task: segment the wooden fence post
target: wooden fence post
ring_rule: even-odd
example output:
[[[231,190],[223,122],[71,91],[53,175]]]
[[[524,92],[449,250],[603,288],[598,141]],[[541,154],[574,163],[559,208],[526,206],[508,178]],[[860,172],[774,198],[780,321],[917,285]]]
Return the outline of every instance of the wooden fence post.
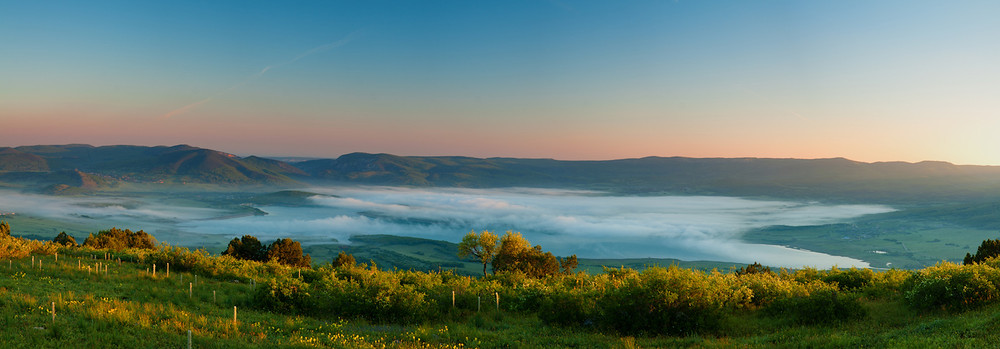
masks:
[[[170,263],[166,263],[166,277],[169,278],[170,274]]]
[[[495,292],[496,298],[496,310],[499,311],[499,296],[498,292]]]
[[[452,307],[455,308],[455,292],[453,289],[452,294]]]
[[[156,273],[156,266],[154,263],[152,269],[152,274],[155,279]]]
[[[187,338],[188,340],[188,344],[187,348],[190,349],[192,348],[192,330],[189,329],[187,334],[188,334]]]
[[[213,290],[213,303],[217,303],[216,292],[217,291]]]
[[[55,308],[55,302],[52,302],[52,321],[54,324],[56,315]]]
[[[193,283],[189,283],[189,300],[192,296],[193,288]]]
[[[237,323],[237,307],[235,306],[233,307],[234,311],[233,320],[233,325],[235,326]]]
[[[478,296],[477,299],[477,312],[481,311],[481,296]]]

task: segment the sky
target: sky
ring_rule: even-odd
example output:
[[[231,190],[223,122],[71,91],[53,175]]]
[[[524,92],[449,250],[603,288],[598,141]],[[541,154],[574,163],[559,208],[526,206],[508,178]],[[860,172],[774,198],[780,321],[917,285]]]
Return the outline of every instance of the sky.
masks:
[[[593,160],[655,156],[819,158],[842,157],[865,162],[941,160],[962,164],[1000,165],[1000,82],[1000,2],[990,1],[432,1],[0,1],[0,146],[72,143],[158,145],[187,144],[244,155],[334,157],[351,152]]]

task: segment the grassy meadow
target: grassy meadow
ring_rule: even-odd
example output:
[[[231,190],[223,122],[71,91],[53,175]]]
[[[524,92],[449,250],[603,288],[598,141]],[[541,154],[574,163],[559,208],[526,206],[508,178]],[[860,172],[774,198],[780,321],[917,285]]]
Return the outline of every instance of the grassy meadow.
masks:
[[[621,268],[532,279],[514,273],[473,278],[448,272],[383,270],[370,265],[340,266],[322,265],[300,269],[272,263],[252,262],[164,245],[152,250],[115,251],[63,246],[9,237],[0,240],[0,343],[11,348],[144,347],[156,348],[187,347],[189,330],[194,348],[384,348],[477,348],[567,347],[600,348],[682,347],[710,348],[835,347],[990,347],[1000,340],[1000,260],[967,266],[945,263],[915,271],[850,269],[741,272],[708,272],[676,267],[651,267],[642,271]]]

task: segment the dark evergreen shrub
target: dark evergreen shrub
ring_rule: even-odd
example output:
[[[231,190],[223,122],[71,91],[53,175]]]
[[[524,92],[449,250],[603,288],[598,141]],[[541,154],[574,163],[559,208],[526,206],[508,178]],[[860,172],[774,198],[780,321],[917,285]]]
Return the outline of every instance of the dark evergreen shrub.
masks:
[[[56,236],[53,240],[53,242],[61,245],[68,246],[77,246],[77,243],[74,237],[65,233],[66,232],[62,232]]]
[[[984,240],[978,248],[976,254],[974,255],[967,253],[962,264],[968,265],[982,262],[993,257],[1000,256],[1000,239],[995,240],[991,239]]]

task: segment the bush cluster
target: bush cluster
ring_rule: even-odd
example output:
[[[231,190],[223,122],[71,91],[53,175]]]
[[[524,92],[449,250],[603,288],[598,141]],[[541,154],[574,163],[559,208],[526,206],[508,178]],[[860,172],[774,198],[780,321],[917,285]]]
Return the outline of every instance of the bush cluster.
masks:
[[[909,282],[910,286],[904,297],[912,307],[923,309],[963,310],[994,302],[1000,297],[1000,271],[997,267],[1000,261],[994,259],[984,263],[979,263],[968,265],[961,265],[945,262],[923,269],[914,275]]]
[[[604,274],[557,273],[540,277],[524,272],[506,272],[477,278],[448,272],[388,271],[373,265],[357,264],[351,255],[342,252],[335,262],[304,270],[281,262],[278,257],[261,261],[237,258],[231,253],[215,257],[206,251],[163,245],[151,249],[130,247],[117,252],[115,248],[128,243],[132,237],[139,236],[138,241],[151,241],[134,232],[113,230],[81,246],[63,245],[0,235],[0,256],[22,257],[32,253],[62,253],[84,255],[102,252],[151,264],[170,265],[174,270],[241,282],[256,281],[251,306],[278,312],[329,318],[362,318],[377,323],[418,323],[430,320],[468,318],[480,310],[514,312],[538,317],[547,324],[620,333],[624,335],[675,335],[719,331],[728,316],[738,312],[760,312],[798,324],[818,324],[844,321],[866,316],[865,299],[883,299],[905,302],[919,311],[931,310],[960,311],[996,302],[1000,296],[1000,259],[990,258],[966,266],[946,262],[914,272],[899,270],[876,272],[866,269],[847,269],[775,271],[756,263],[730,273],[697,271],[675,267],[650,267],[643,270],[605,268]],[[94,246],[104,240],[107,247],[96,251]],[[241,244],[254,246],[251,240],[238,239]]]
[[[55,243],[21,238],[11,235],[11,229],[9,224],[4,221],[0,221],[0,258],[18,258],[25,257],[32,253],[50,255],[56,252],[58,247]]]
[[[90,234],[85,240],[83,244],[85,246],[98,249],[108,249],[120,251],[130,248],[141,249],[154,249],[156,244],[155,238],[141,230],[134,232],[128,229],[122,230],[115,228],[110,228],[112,229],[99,231],[97,235]]]
[[[245,235],[241,238],[235,238],[231,240],[227,248],[222,254],[239,259],[262,262],[273,261],[287,265],[299,267],[311,267],[312,262],[309,254],[303,254],[300,243],[289,238],[279,239],[269,245],[262,244],[256,237],[249,235]]]

